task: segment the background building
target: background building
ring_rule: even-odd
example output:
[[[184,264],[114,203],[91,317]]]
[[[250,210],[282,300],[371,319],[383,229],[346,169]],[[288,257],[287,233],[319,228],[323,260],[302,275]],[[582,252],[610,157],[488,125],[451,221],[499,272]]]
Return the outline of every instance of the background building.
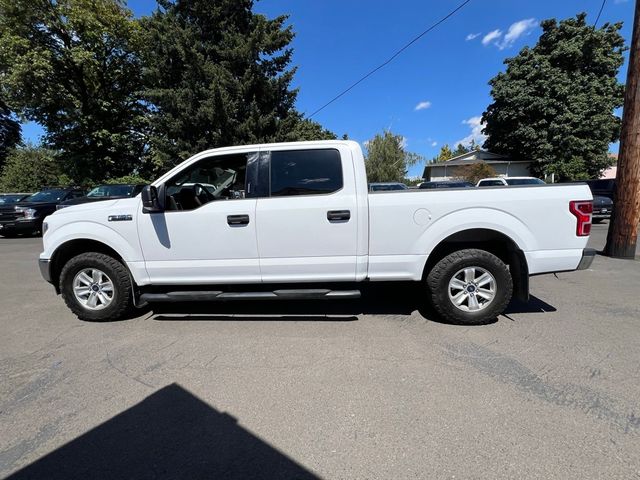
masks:
[[[504,155],[497,154],[483,150],[475,150],[455,157],[453,157],[447,161],[430,163],[425,166],[423,177],[426,181],[434,181],[449,180],[459,178],[458,170],[462,167],[478,163],[485,163],[489,165],[496,171],[497,175],[502,177],[511,176],[530,176],[529,167],[531,160],[515,161]]]

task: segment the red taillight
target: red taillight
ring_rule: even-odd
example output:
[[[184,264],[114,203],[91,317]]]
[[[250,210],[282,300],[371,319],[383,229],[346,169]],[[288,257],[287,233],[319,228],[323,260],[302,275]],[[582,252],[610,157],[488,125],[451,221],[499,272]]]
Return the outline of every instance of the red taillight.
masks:
[[[583,201],[570,201],[569,208],[570,212],[577,218],[576,236],[589,236],[591,228],[593,206],[593,202],[590,200],[585,200]]]

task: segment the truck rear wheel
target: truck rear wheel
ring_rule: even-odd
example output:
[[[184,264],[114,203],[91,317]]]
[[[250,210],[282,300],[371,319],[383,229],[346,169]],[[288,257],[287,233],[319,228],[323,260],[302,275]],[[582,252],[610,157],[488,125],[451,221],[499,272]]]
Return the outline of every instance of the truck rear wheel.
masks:
[[[132,286],[129,273],[124,265],[117,260],[107,255],[95,252],[86,252],[71,258],[64,266],[60,275],[60,291],[67,306],[79,319],[87,321],[104,321],[121,319],[132,307]]]
[[[430,290],[432,303],[437,312],[449,322],[468,325],[481,324],[493,319],[503,312],[511,299],[513,288],[512,277],[506,264],[496,256],[486,251],[477,249],[465,249],[450,254],[442,259],[432,268],[427,277],[427,284]]]

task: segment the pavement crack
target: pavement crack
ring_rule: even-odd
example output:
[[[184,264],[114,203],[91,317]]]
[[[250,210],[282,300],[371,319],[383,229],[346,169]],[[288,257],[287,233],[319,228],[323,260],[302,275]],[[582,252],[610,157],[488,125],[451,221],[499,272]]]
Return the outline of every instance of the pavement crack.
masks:
[[[522,364],[517,360],[506,355],[494,352],[477,344],[455,345],[448,345],[446,352],[449,356],[463,362],[502,383],[511,385],[528,395],[558,406],[569,407],[601,420],[606,420],[613,426],[625,433],[636,433],[640,428],[640,418],[633,413],[629,414],[622,413],[616,409],[616,402],[607,395],[587,387],[570,383],[564,384],[554,384],[546,382],[543,378]]]
[[[132,376],[122,369],[116,366],[112,360],[110,354],[109,349],[103,344],[105,348],[105,357],[109,366],[124,376],[146,387],[151,389],[155,389],[156,387],[142,380],[135,376]]]

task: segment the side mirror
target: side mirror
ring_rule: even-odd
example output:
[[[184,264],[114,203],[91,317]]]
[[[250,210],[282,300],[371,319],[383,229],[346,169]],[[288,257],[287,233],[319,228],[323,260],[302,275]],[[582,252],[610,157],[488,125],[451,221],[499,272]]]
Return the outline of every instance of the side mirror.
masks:
[[[143,187],[141,194],[143,209],[143,213],[159,213],[165,211],[161,204],[159,200],[157,189],[155,186],[147,185]]]

